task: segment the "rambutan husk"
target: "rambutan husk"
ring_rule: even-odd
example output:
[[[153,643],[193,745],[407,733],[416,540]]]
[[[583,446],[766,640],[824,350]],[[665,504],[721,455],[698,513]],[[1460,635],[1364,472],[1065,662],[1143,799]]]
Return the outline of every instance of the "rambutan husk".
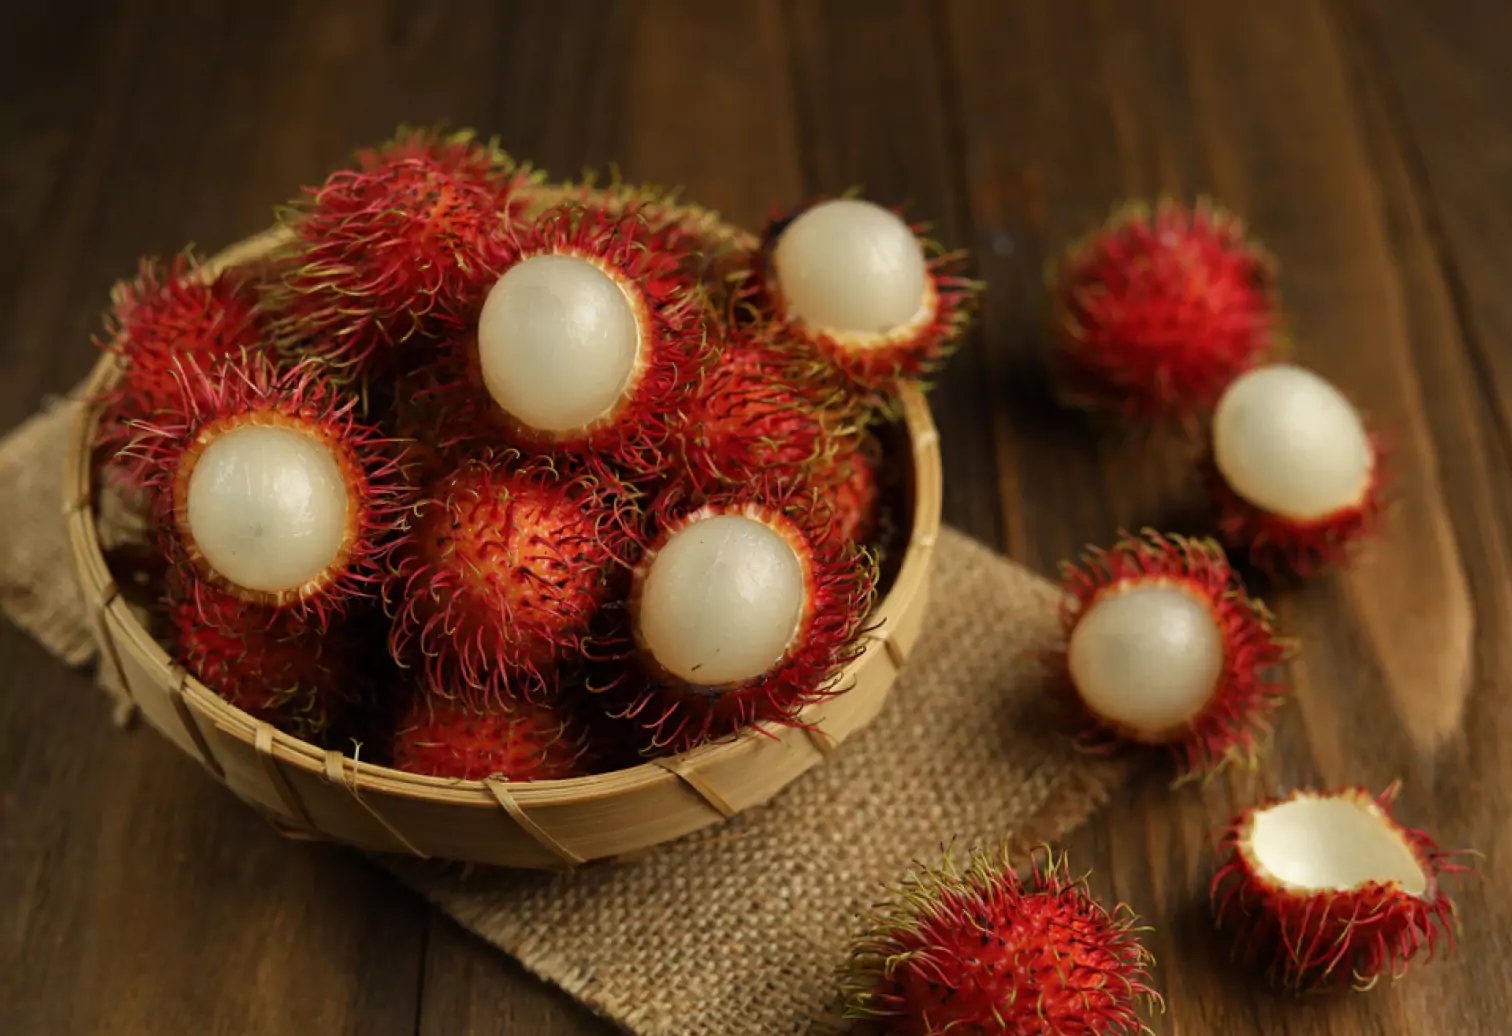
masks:
[[[648,522],[648,540],[632,575],[628,609],[629,629],[619,631],[619,649],[598,656],[613,663],[633,658],[637,665],[590,689],[602,695],[613,716],[632,722],[644,731],[646,754],[682,751],[710,741],[732,737],[756,723],[803,727],[799,714],[805,706],[842,692],[841,670],[865,650],[865,626],[875,596],[877,569],[871,554],[826,538],[828,511],[810,487],[758,483],[738,491],[692,496],[673,486],[653,505]],[[790,543],[802,566],[805,589],[801,618],[782,658],[758,677],[713,686],[691,683],[660,666],[642,640],[637,619],[642,591],[654,561],[673,536],[699,520],[718,515],[739,515],[764,524]]]
[[[192,573],[183,590],[191,598],[212,590],[254,604],[293,611],[302,621],[324,628],[333,614],[345,611],[350,601],[375,595],[411,502],[412,490],[398,461],[395,444],[376,428],[355,420],[356,400],[325,379],[315,365],[307,362],[281,371],[265,356],[226,357],[204,372],[185,362],[179,373],[183,404],[132,424],[136,434],[128,452],[141,466],[146,487],[155,494],[164,549],[173,565]],[[246,427],[275,427],[305,435],[329,451],[345,483],[347,502],[344,536],[334,559],[320,574],[288,590],[270,591],[240,586],[214,569],[196,544],[188,508],[189,486],[197,460],[220,435]]]
[[[1148,985],[1152,957],[1141,943],[1138,919],[1126,906],[1108,910],[1091,893],[1084,878],[1072,878],[1065,857],[1045,848],[1032,854],[1029,874],[1020,879],[1005,843],[994,850],[974,848],[962,867],[947,853],[940,867],[911,872],[886,902],[866,917],[870,930],[856,942],[842,975],[846,1018],[871,1022],[895,1036],[944,1036],[949,1033],[1081,1033],[1108,1036],[1149,1032],[1139,1019],[1138,1006],[1163,1007],[1160,996]]]
[[[680,255],[659,246],[648,223],[638,215],[621,216],[570,203],[554,207],[492,242],[489,255],[490,283],[524,260],[545,255],[567,255],[590,261],[619,286],[637,313],[641,346],[628,382],[617,403],[587,425],[562,432],[530,428],[496,404],[482,380],[475,326],[453,340],[432,369],[436,399],[446,417],[445,449],[500,438],[527,453],[601,457],[632,476],[663,476],[672,462],[667,448],[683,407],[697,390],[703,370],[718,354],[707,333],[708,300],[698,282],[686,273]]]
[[[762,320],[781,330],[772,340],[840,375],[860,399],[883,411],[891,410],[898,386],[906,382],[919,383],[939,369],[969,329],[983,283],[965,276],[967,257],[964,251],[947,252],[927,236],[930,228],[924,224],[909,224],[926,251],[927,280],[925,297],[914,320],[883,333],[863,333],[811,327],[791,314],[781,295],[771,263],[771,253],[784,229],[806,210],[826,199],[820,196],[788,212],[774,209],[761,235],[759,247],[749,256],[747,269],[736,274],[738,297],[748,303]]]
[[[1130,203],[1119,207],[1102,226],[1072,246],[1047,273],[1054,366],[1065,401],[1138,423],[1191,425],[1195,418],[1210,412],[1229,383],[1270,356],[1277,347],[1281,324],[1275,260],[1248,236],[1241,220],[1205,198],[1189,208],[1165,198],[1156,204]]]
[[[1272,576],[1289,575],[1308,579],[1328,570],[1346,565],[1359,545],[1380,533],[1391,501],[1390,458],[1385,436],[1373,432],[1369,437],[1374,461],[1360,499],[1354,504],[1312,521],[1292,519],[1260,508],[1239,495],[1224,478],[1209,454],[1202,465],[1215,512],[1215,524],[1221,539],[1229,548],[1242,552],[1253,567]]]
[[[463,701],[421,692],[408,712],[399,722],[392,750],[394,768],[429,776],[462,780],[500,779],[507,781],[557,780],[581,776],[591,772],[591,746],[588,727],[563,704],[503,700],[495,701],[479,711]]]
[[[1285,686],[1273,673],[1291,656],[1293,644],[1275,632],[1273,617],[1262,601],[1252,598],[1216,542],[1148,532],[1138,538],[1123,533],[1111,548],[1089,548],[1079,564],[1063,564],[1061,619],[1066,643],[1047,659],[1052,682],[1076,705],[1081,719],[1076,736],[1078,746],[1091,752],[1109,752],[1128,742],[1162,747],[1176,759],[1181,780],[1214,773],[1234,761],[1251,766],[1258,757],[1262,738],[1270,735],[1270,717],[1286,699]],[[1170,729],[1144,731],[1095,712],[1076,688],[1070,672],[1068,649],[1078,625],[1100,600],[1136,587],[1175,587],[1189,593],[1207,608],[1222,639],[1223,665],[1210,697],[1188,720]]]
[[[1211,894],[1219,926],[1235,933],[1236,947],[1248,961],[1264,966],[1271,981],[1299,992],[1349,986],[1367,990],[1382,976],[1400,977],[1421,949],[1431,958],[1441,944],[1453,948],[1455,907],[1442,885],[1445,875],[1468,870],[1422,832],[1401,826],[1390,813],[1400,786],[1395,783],[1377,798],[1364,789],[1298,790],[1243,812],[1227,830],[1219,851],[1224,859],[1212,882]],[[1311,881],[1305,884],[1276,875],[1272,868],[1284,866],[1274,853],[1326,853],[1330,840],[1349,843],[1332,852],[1353,857],[1348,887],[1316,880],[1329,861],[1314,859],[1303,865]],[[1267,856],[1257,822],[1276,809],[1318,808],[1325,803],[1330,811],[1315,816],[1293,815],[1292,824],[1309,824],[1305,837],[1293,836]],[[1363,868],[1358,856],[1369,853],[1373,858]]]
[[[428,487],[385,587],[386,605],[393,619],[389,648],[397,662],[420,665],[424,689],[433,697],[459,699],[477,711],[494,708],[511,699],[541,700],[557,695],[561,663],[592,652],[592,623],[600,607],[613,596],[626,531],[635,521],[624,513],[629,501],[611,484],[547,458],[524,459],[515,451],[501,451],[467,461]]]

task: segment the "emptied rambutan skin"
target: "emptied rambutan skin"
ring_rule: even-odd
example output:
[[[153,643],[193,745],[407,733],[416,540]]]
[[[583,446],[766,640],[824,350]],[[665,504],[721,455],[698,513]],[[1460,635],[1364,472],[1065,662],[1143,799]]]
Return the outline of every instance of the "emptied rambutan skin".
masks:
[[[205,372],[188,366],[182,373],[182,405],[134,424],[136,435],[128,452],[141,464],[146,486],[155,493],[164,549],[175,565],[193,574],[184,591],[192,597],[213,589],[250,603],[293,611],[301,621],[323,627],[354,600],[376,595],[388,557],[405,522],[413,491],[396,459],[396,443],[354,418],[357,400],[338,389],[309,362],[280,372],[265,356],[223,360]],[[309,563],[317,545],[305,541],[316,534],[330,545],[329,558],[290,579],[291,551]],[[240,445],[254,445],[265,454],[273,443],[272,469]],[[243,578],[263,562],[269,565],[264,577]],[[204,479],[195,476],[210,455],[214,466]],[[292,458],[306,466],[276,470],[277,463]],[[277,494],[264,505],[253,491],[260,488]],[[233,562],[237,579],[220,569]],[[293,538],[286,543],[276,539],[282,530]]]
[[[511,450],[466,462],[427,488],[385,588],[386,605],[393,619],[389,648],[397,662],[420,665],[423,685],[430,695],[458,699],[477,710],[491,709],[510,699],[541,699],[556,694],[560,665],[591,650],[591,625],[601,606],[612,596],[625,529],[634,523],[624,513],[626,499],[599,479],[562,469],[547,458],[524,459]]]
[[[1443,850],[1428,834],[1402,826],[1391,815],[1400,785],[1395,783],[1378,797],[1359,787],[1327,791],[1297,790],[1243,812],[1227,829],[1219,849],[1220,865],[1211,884],[1211,896],[1219,927],[1234,933],[1236,949],[1249,962],[1263,967],[1273,984],[1299,992],[1346,987],[1369,989],[1383,976],[1401,977],[1421,950],[1431,959],[1441,946],[1453,949],[1456,907],[1443,886],[1444,877],[1471,869],[1453,861],[1462,854]],[[1316,828],[1267,842],[1266,817]],[[1305,858],[1296,874],[1288,874],[1299,851]],[[1321,811],[1312,819],[1303,810]]]
[[[1103,226],[1073,246],[1047,276],[1054,350],[1053,363],[1069,401],[1135,422],[1185,424],[1210,411],[1225,388],[1235,377],[1263,362],[1274,350],[1281,326],[1274,261],[1247,235],[1241,220],[1205,199],[1190,208],[1164,199],[1153,208],[1136,202],[1118,209]]]
[[[1077,744],[1090,751],[1111,751],[1124,742],[1161,746],[1176,759],[1182,779],[1211,774],[1232,762],[1252,764],[1270,727],[1270,717],[1285,700],[1285,687],[1275,672],[1290,656],[1293,644],[1277,634],[1273,617],[1261,601],[1251,597],[1217,543],[1148,532],[1138,539],[1124,534],[1110,549],[1090,548],[1079,563],[1063,565],[1061,618],[1066,644],[1048,659],[1051,681],[1076,702],[1082,718]],[[1078,686],[1079,678],[1097,685]]]
[[[938,369],[962,339],[970,323],[982,284],[965,276],[965,252],[946,253],[923,237],[927,227],[907,224],[894,212],[855,198],[818,199],[790,212],[774,211],[744,274],[741,296],[785,332],[779,339],[800,352],[818,359],[840,374],[860,397],[875,405],[883,406],[901,383],[918,382]],[[835,270],[847,270],[848,286],[832,283]],[[873,275],[873,283],[859,278],[863,272]],[[786,238],[795,229],[802,236]],[[806,318],[804,308],[817,310]],[[836,326],[841,322],[866,326]]]
[[[646,732],[648,752],[681,751],[709,741],[733,736],[754,723],[803,726],[799,713],[807,705],[842,692],[841,671],[866,648],[864,630],[876,590],[876,565],[870,554],[825,539],[827,511],[808,488],[759,484],[742,490],[692,498],[673,488],[654,505],[648,524],[649,540],[631,578],[628,631],[622,631],[619,655],[600,656],[635,660],[640,676],[625,671],[617,685],[592,689],[608,693],[614,715],[638,724]],[[668,550],[705,521],[733,522],[731,549],[757,545],[753,563],[769,561],[773,549],[792,563],[757,575],[741,569],[742,558],[723,557],[709,572],[740,580],[741,590],[722,595],[713,587],[703,601],[717,600],[748,611],[711,618],[721,630],[745,629],[736,642],[710,647],[708,629],[698,634],[697,647],[657,644],[686,624],[688,608],[666,609],[668,601],[692,601],[698,589],[679,594],[675,585],[655,588],[658,561],[675,553],[688,554],[679,565],[677,579],[688,577],[687,565],[699,565],[699,548]],[[749,664],[753,638],[768,640],[785,601],[795,606],[795,624],[764,670],[729,679],[722,671]],[[755,600],[730,603],[750,591],[747,574],[764,588]],[[721,670],[717,682],[697,674]]]
[[[1018,1036],[1057,1033],[1115,1036],[1148,1032],[1137,1014],[1141,1003],[1158,1008],[1162,1000],[1149,984],[1151,956],[1139,940],[1138,919],[1124,906],[1109,911],[1091,893],[1084,878],[1071,878],[1066,859],[1046,849],[1033,854],[1029,876],[1018,877],[1005,844],[996,850],[974,849],[963,868],[947,854],[941,866],[909,874],[888,903],[866,917],[871,930],[855,944],[842,976],[847,1018],[867,1021],[894,1036],[945,1036],[952,1033],[1000,1033]]]
[[[392,747],[395,769],[436,777],[463,780],[498,779],[508,781],[558,780],[586,775],[589,770],[590,742],[587,729],[564,705],[500,700],[479,711],[462,701],[421,693],[399,725]]]

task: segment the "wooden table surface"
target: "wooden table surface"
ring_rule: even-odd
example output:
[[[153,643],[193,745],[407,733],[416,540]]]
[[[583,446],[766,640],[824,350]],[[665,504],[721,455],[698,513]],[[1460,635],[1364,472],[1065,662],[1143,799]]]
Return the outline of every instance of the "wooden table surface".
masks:
[[[1243,213],[1279,258],[1297,351],[1398,430],[1404,497],[1388,533],[1351,571],[1272,598],[1283,624],[1304,642],[1291,705],[1263,768],[1174,793],[1152,772],[1064,844],[1099,892],[1128,901],[1147,917],[1167,1014],[1152,1021],[1159,1033],[1475,1036],[1512,1030],[1512,678],[1512,74],[1505,65],[1512,4],[1484,2],[1007,2],[455,2],[435,0],[221,3],[126,1],[7,5],[0,75],[0,206],[5,244],[0,282],[0,427],[8,427],[85,373],[107,288],[144,253],[171,253],[190,240],[213,249],[264,227],[274,204],[405,122],[474,125],[561,175],[617,162],[629,178],[686,184],[690,195],[753,227],[773,204],[857,184],[934,222],[945,242],[971,248],[989,289],[981,324],[933,396],[946,462],[946,518],[1038,571],[1126,526],[1193,528],[1202,516],[1181,459],[1108,442],[1048,402],[1038,318],[1044,261],[1126,196],[1210,193]],[[563,1036],[609,1031],[349,851],[284,841],[151,731],[119,734],[86,675],[67,671],[12,627],[0,626],[0,1025],[5,1034],[485,1034]],[[1447,843],[1486,851],[1485,875],[1463,889],[1460,950],[1372,993],[1298,1003],[1277,997],[1223,957],[1203,905],[1213,831],[1241,806],[1278,785],[1359,782],[1377,789],[1402,777],[1401,814]]]

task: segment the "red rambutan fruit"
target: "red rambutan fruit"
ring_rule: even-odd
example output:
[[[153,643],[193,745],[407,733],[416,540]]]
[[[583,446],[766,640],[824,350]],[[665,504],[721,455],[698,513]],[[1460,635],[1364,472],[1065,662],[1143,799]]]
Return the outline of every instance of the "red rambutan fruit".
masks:
[[[511,156],[500,147],[497,138],[482,140],[470,129],[447,132],[435,127],[401,127],[392,139],[376,149],[363,149],[356,154],[359,170],[367,171],[376,170],[391,162],[420,159],[435,163],[445,173],[490,192],[494,198],[495,208],[509,218],[517,217],[526,205],[530,190],[543,179],[543,174]]]
[[[462,701],[421,693],[400,723],[393,744],[393,765],[399,770],[436,777],[464,780],[502,779],[508,781],[555,780],[585,775],[590,744],[586,728],[561,705],[500,700],[477,712]]]
[[[175,658],[194,676],[236,708],[305,740],[318,742],[342,712],[359,679],[356,642],[345,625],[333,622],[325,630],[300,623],[293,614],[213,591],[185,592],[181,584],[168,597]]]
[[[1119,209],[1101,228],[1071,248],[1048,277],[1055,366],[1070,400],[1140,422],[1181,422],[1210,411],[1221,393],[1238,375],[1264,361],[1273,348],[1280,322],[1274,262],[1245,232],[1242,221],[1205,200],[1190,208],[1165,200],[1154,208],[1134,203]]]
[[[280,372],[265,357],[222,361],[207,372],[187,367],[182,373],[182,404],[134,425],[137,434],[130,448],[157,498],[168,556],[194,572],[187,593],[213,588],[249,603],[289,609],[323,628],[331,611],[343,611],[351,598],[371,596],[382,576],[385,560],[406,517],[411,491],[395,458],[393,442],[352,417],[357,402],[330,384],[308,363]]]
[[[610,598],[624,526],[624,499],[598,479],[561,470],[547,458],[524,459],[508,451],[469,461],[434,483],[422,496],[410,534],[387,581],[385,597],[393,619],[389,649],[398,662],[422,658],[425,688],[432,697],[458,698],[478,711],[494,708],[507,699],[538,699],[556,690],[558,664],[586,652],[592,622],[600,606]]]
[[[874,438],[864,437],[856,444],[840,452],[820,480],[830,495],[832,516],[830,536],[837,542],[860,544],[868,543],[877,532],[880,503],[880,489],[878,478],[880,448]]]
[[[475,333],[460,336],[436,373],[454,439],[483,438],[501,431],[511,443],[529,451],[605,455],[634,475],[663,472],[668,462],[666,448],[682,407],[697,389],[702,370],[716,355],[705,331],[706,301],[697,282],[681,270],[678,255],[657,247],[647,224],[637,216],[615,217],[584,207],[566,204],[500,238],[490,263],[498,277],[487,291]]]
[[[1064,855],[1034,853],[1028,877],[1017,876],[1005,845],[997,852],[975,849],[963,870],[947,855],[942,867],[910,873],[889,902],[867,918],[873,929],[856,943],[845,970],[846,1018],[871,1021],[895,1036],[946,1036],[957,1032],[1025,1036],[1056,1033],[1110,1036],[1148,1032],[1137,1014],[1141,1002],[1157,1008],[1162,1000],[1149,984],[1150,954],[1139,941],[1138,919],[1124,906],[1109,911],[1091,893],[1084,878],[1071,878]]]
[[[1167,747],[1179,760],[1184,777],[1214,770],[1233,760],[1251,761],[1257,753],[1257,733],[1269,732],[1269,716],[1284,700],[1283,686],[1273,675],[1290,653],[1290,643],[1277,635],[1271,614],[1260,601],[1250,596],[1217,543],[1148,533],[1142,538],[1122,537],[1111,549],[1089,549],[1081,565],[1064,565],[1062,619],[1067,644],[1050,660],[1054,678],[1074,694],[1088,723],[1080,742],[1091,749],[1109,749],[1122,740]]]
[[[653,508],[651,541],[633,572],[629,609],[637,663],[647,679],[636,686],[621,714],[649,732],[652,749],[684,750],[709,740],[732,736],[751,723],[802,725],[797,713],[806,705],[840,692],[840,671],[865,648],[863,629],[875,594],[876,568],[871,556],[825,538],[827,514],[811,493],[795,487],[764,486],[708,496],[695,503],[673,490]]]
[[[859,198],[821,199],[796,213],[773,216],[753,257],[748,289],[759,311],[778,324],[789,341],[831,363],[862,393],[877,401],[891,395],[901,381],[914,381],[934,371],[966,331],[980,284],[961,275],[964,253],[929,255],[919,227],[911,226],[894,212]]]
[[[1330,383],[1303,367],[1280,364],[1258,368],[1238,378],[1221,396],[1213,420],[1209,482],[1218,509],[1217,526],[1226,544],[1246,550],[1257,569],[1307,576],[1347,560],[1354,545],[1379,530],[1387,505],[1384,449],[1381,438],[1369,431],[1358,410]]]
[[[1299,991],[1347,985],[1369,989],[1383,974],[1399,978],[1417,952],[1426,948],[1430,959],[1441,941],[1452,949],[1454,905],[1441,883],[1446,874],[1467,871],[1427,835],[1400,825],[1390,813],[1400,785],[1393,785],[1377,798],[1364,789],[1300,790],[1243,812],[1228,829],[1222,847],[1224,860],[1211,885],[1219,925],[1234,928],[1251,961],[1264,964],[1274,982]]]

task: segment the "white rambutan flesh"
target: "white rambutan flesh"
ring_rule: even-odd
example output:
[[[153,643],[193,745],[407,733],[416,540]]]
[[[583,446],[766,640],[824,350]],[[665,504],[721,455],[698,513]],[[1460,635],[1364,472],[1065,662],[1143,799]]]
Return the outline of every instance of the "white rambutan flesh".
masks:
[[[875,203],[854,199],[838,199],[818,203],[795,218],[780,233],[771,259],[777,287],[789,316],[821,331],[882,334],[920,319],[929,293],[929,276],[922,246],[910,227],[897,215]]]
[[[1347,891],[1368,883],[1393,884],[1407,895],[1422,896],[1428,891],[1429,880],[1418,857],[1404,837],[1404,833],[1366,799],[1346,796],[1299,796],[1255,812],[1249,832],[1247,850],[1260,869],[1282,885],[1297,891]]]
[[[1213,459],[1224,480],[1234,492],[1257,508],[1296,521],[1314,521],[1358,505],[1369,491],[1374,468],[1374,449],[1360,414],[1337,388],[1315,373],[1291,364],[1261,367],[1238,377],[1219,399],[1213,422]]]
[[[1178,729],[1203,710],[1213,696],[1224,671],[1224,634],[1208,602],[1178,585],[1152,582],[1128,586],[1100,596],[1087,610],[1071,634],[1066,659],[1075,688],[1088,709],[1110,725],[1153,737]]]
[[[187,491],[187,527],[205,563],[225,579],[248,590],[277,593],[294,590],[320,577],[337,562],[348,533],[349,495],[342,469],[329,447],[315,437],[290,428],[264,425],[245,425],[220,432],[201,450],[190,475]]]
[[[479,363],[484,386],[498,405],[526,427],[549,433],[568,432],[590,426],[614,412],[632,379],[640,349],[641,327],[636,308],[619,283],[588,259],[569,255],[540,255],[525,259],[507,270],[492,287],[481,310],[478,332]]]
[[[782,661],[801,623],[807,594],[804,566],[790,541],[765,523],[742,515],[716,514],[694,522],[673,534],[650,563],[639,602],[638,629],[642,645],[658,665],[677,678],[699,685],[718,686],[757,678]]]

